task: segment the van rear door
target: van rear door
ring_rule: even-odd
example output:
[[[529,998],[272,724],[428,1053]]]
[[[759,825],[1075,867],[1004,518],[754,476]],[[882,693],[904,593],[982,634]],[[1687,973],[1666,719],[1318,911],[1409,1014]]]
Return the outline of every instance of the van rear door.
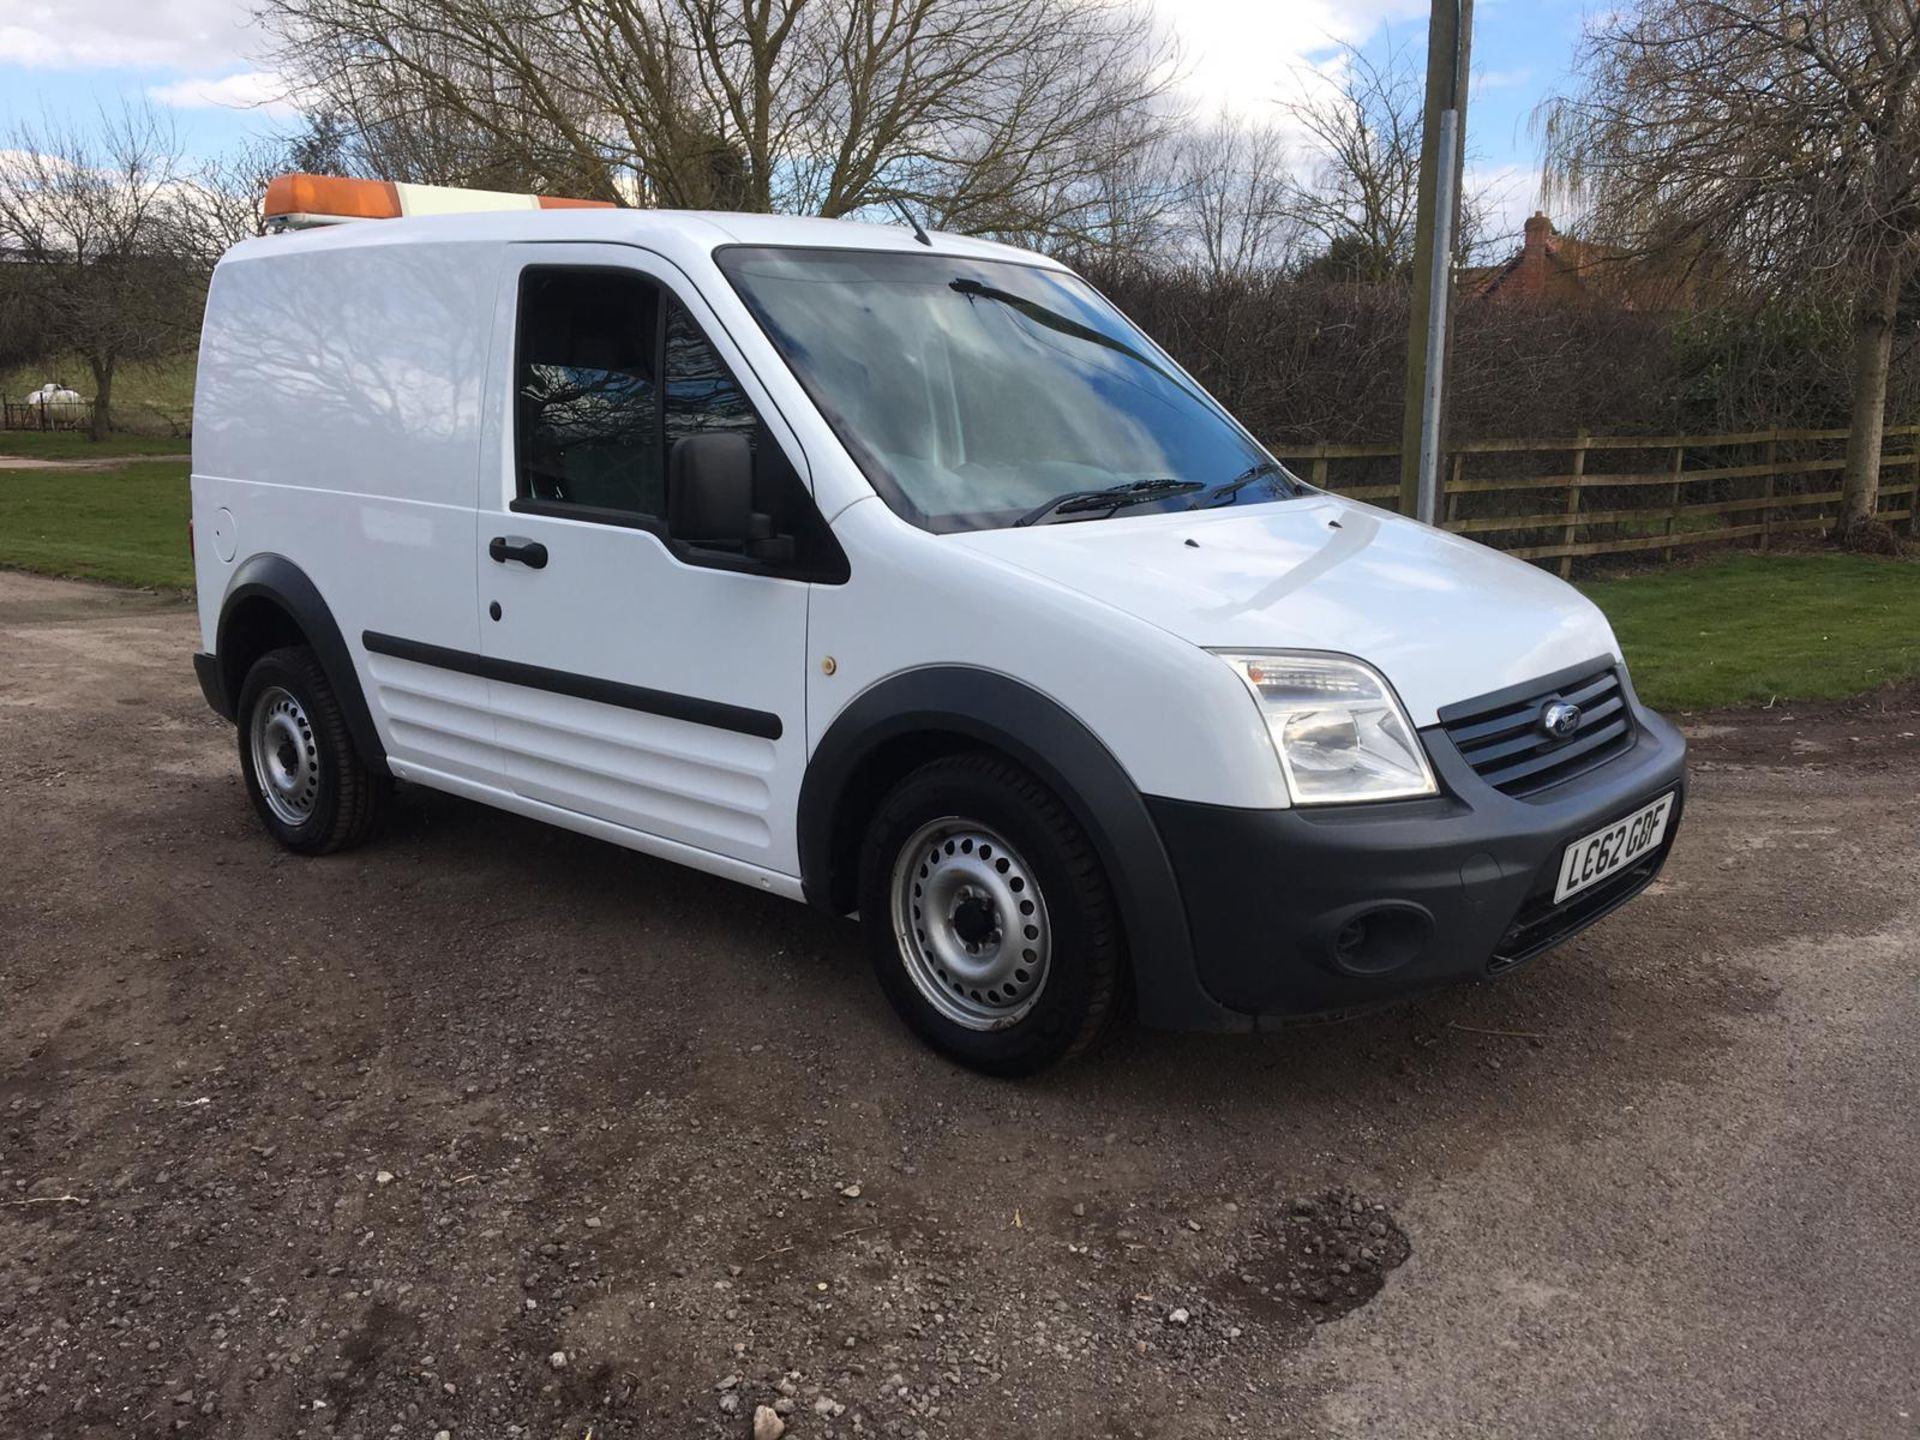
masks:
[[[497,312],[477,541],[482,644],[504,770],[518,794],[663,841],[648,847],[722,873],[798,875],[793,819],[806,754],[804,713],[808,584],[736,553],[709,552],[675,541],[667,524],[667,459],[675,440],[719,430],[745,434],[755,448],[755,480],[779,467],[805,467],[795,439],[759,393],[738,379],[751,373],[691,284],[669,263],[631,246],[529,243],[507,247]]]

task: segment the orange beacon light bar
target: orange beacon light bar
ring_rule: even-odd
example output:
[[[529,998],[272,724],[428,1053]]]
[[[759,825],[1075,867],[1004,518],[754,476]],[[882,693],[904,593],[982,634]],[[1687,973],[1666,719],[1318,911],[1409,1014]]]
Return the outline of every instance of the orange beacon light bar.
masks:
[[[614,208],[611,202],[295,173],[276,177],[268,184],[263,214],[269,228],[303,228],[357,220],[490,211],[572,208]]]

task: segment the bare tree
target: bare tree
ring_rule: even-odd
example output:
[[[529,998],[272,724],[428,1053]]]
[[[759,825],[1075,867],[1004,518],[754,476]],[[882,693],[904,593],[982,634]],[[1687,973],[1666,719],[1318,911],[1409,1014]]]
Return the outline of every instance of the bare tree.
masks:
[[[1282,108],[1317,160],[1309,181],[1297,187],[1295,203],[1304,226],[1318,237],[1324,255],[1317,265],[1334,277],[1362,282],[1379,282],[1402,276],[1411,256],[1418,195],[1423,85],[1404,51],[1396,48],[1377,61],[1355,47],[1346,47],[1334,88],[1316,87],[1303,99],[1286,103]]]
[[[1073,232],[1102,213],[1105,177],[1156,121],[1152,102],[1166,85],[1168,53],[1137,0],[264,0],[263,20],[281,42],[279,61],[314,105],[349,122],[355,156],[393,178],[540,186],[628,203],[742,208],[842,216],[902,195],[952,229]]]
[[[0,373],[11,371],[16,367],[41,360],[53,347],[45,313],[34,301],[33,277],[20,273],[28,267],[7,264],[0,256]]]
[[[262,233],[265,191],[271,178],[286,169],[286,145],[269,139],[247,142],[180,175],[166,196],[167,249],[184,265],[208,278],[221,255],[236,242]]]
[[[1214,123],[1188,131],[1178,144],[1175,162],[1183,233],[1180,237],[1210,284],[1249,279],[1260,273],[1278,270],[1293,257],[1304,226],[1288,168],[1285,141],[1277,128],[1223,116]]]
[[[1856,543],[1874,531],[1892,339],[1900,297],[1920,258],[1920,12],[1906,0],[1828,0],[1813,6],[1778,0],[1653,0],[1636,10],[1601,22],[1587,34],[1577,93],[1551,103],[1544,126],[1549,173],[1560,191],[1585,207],[1587,233],[1664,264],[1713,265],[1729,280],[1745,280],[1778,294],[1835,293],[1851,307],[1853,336],[1851,420],[1837,538]]]
[[[1036,206],[1022,221],[977,230],[1012,244],[1071,257],[1103,257],[1143,265],[1154,264],[1181,244],[1181,196],[1175,161],[1185,134],[1177,118],[1170,116],[1138,135],[1137,142],[1104,149],[1102,159],[1076,180],[1065,206]]]
[[[199,314],[200,289],[191,268],[179,259],[175,193],[184,169],[174,135],[151,110],[129,110],[101,115],[99,126],[84,130],[50,123],[16,126],[0,159],[0,245],[16,265],[17,300],[32,309],[49,341],[78,354],[89,367],[94,385],[93,438],[103,438],[111,426],[113,382],[121,362],[169,353],[191,343]]]

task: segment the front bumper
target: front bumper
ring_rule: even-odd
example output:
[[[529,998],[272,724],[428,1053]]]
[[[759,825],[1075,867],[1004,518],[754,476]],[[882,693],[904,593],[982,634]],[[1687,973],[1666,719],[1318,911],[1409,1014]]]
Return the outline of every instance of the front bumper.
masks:
[[[1685,804],[1685,741],[1672,725],[1633,701],[1633,746],[1597,768],[1531,797],[1500,794],[1472,771],[1440,727],[1423,733],[1444,794],[1431,799],[1346,807],[1246,810],[1147,797],[1185,902],[1197,976],[1210,997],[1231,1010],[1262,1017],[1305,1016],[1358,1008],[1450,983],[1502,973],[1585,928],[1650,884],[1671,850]],[[1676,806],[1660,846],[1616,877],[1558,907],[1551,904],[1558,862],[1566,845],[1671,790]],[[1349,922],[1367,916],[1367,945],[1356,950]]]

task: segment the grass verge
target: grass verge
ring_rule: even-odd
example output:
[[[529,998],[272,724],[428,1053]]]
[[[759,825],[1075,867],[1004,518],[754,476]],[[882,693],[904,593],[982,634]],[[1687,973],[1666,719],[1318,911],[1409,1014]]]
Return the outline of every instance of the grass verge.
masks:
[[[1792,699],[1839,699],[1920,672],[1920,563],[1840,554],[1742,555],[1582,586],[1607,614],[1620,638],[1642,698],[1659,709],[1692,710]],[[146,588],[187,590],[194,582],[185,529],[190,509],[188,468],[172,460],[136,460],[100,471],[0,471],[0,564],[58,576],[108,581]]]
[[[166,436],[186,427],[191,413],[195,379],[195,355],[188,353],[149,361],[125,361],[117,370],[114,387],[113,421],[118,428]],[[74,355],[56,355],[0,371],[0,395],[17,403],[44,382],[59,379],[90,399],[94,390],[88,367]]]
[[[61,577],[101,580],[150,589],[187,590],[194,583],[186,529],[190,510],[188,467],[175,462],[149,460],[101,471],[0,471],[0,564]]]
[[[1643,700],[1659,709],[1690,710],[1769,702],[1773,698],[1840,699],[1920,672],[1920,563],[1837,554],[1744,555],[1581,586],[1612,620]]]
[[[156,436],[115,432],[101,442],[92,442],[84,432],[58,431],[0,431],[0,455],[44,459],[71,459],[92,460],[125,457],[160,456],[188,456],[192,442],[186,437]]]

